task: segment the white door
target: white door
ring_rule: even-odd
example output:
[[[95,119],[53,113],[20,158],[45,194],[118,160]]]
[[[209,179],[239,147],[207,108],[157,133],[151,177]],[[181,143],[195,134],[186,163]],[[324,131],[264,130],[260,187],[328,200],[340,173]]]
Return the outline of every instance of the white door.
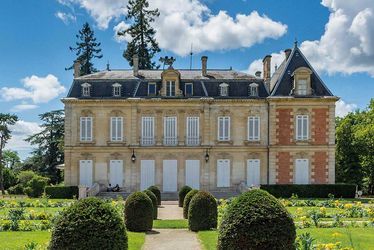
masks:
[[[191,187],[194,189],[199,189],[200,185],[200,161],[198,160],[186,160],[186,164],[185,181],[186,185]]]
[[[144,190],[151,186],[155,184],[155,161],[153,160],[141,160],[141,177],[140,184],[141,190]]]
[[[163,160],[163,191],[166,192],[173,192],[177,191],[177,160]]]
[[[295,164],[295,181],[294,179],[295,184],[309,184],[309,160],[307,159],[296,159]]]
[[[90,187],[92,186],[93,170],[93,164],[92,160],[80,160],[79,169],[79,184],[83,186]]]
[[[110,162],[109,183],[110,183],[112,187],[118,184],[121,188],[123,185],[123,161],[121,160],[111,160]]]
[[[248,160],[247,161],[247,186],[259,186],[260,184],[260,160],[258,159],[250,159]]]
[[[217,160],[217,187],[230,187],[230,160],[228,159],[221,159]]]

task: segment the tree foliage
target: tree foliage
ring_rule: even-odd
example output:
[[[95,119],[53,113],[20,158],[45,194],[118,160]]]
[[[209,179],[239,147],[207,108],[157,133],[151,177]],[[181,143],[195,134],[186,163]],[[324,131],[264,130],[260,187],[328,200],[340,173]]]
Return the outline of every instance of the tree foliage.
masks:
[[[97,58],[99,59],[103,57],[101,53],[101,48],[100,50],[101,43],[97,41],[93,31],[88,23],[84,23],[82,28],[76,36],[77,40],[76,47],[69,47],[70,51],[75,52],[77,57],[76,60],[80,62],[81,66],[80,71],[80,75],[85,75],[97,72],[97,69],[93,65],[92,59]],[[74,65],[73,65],[65,69],[70,70],[74,68]]]
[[[152,62],[152,59],[157,52],[160,52],[159,46],[154,37],[155,31],[150,24],[156,20],[154,19],[160,15],[158,9],[148,10],[149,4],[147,0],[129,0],[127,7],[128,11],[127,20],[132,20],[132,24],[128,29],[118,32],[118,35],[121,36],[130,35],[132,39],[128,44],[126,49],[123,54],[124,58],[129,62],[130,66],[133,66],[133,56],[138,54],[139,60],[139,69],[152,69],[156,67],[155,62]]]

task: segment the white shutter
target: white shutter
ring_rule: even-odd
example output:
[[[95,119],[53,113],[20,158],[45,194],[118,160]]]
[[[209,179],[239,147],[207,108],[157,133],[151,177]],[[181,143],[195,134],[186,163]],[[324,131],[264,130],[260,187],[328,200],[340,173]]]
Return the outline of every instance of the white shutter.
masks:
[[[189,186],[195,189],[199,189],[200,187],[200,161],[198,160],[186,160],[185,163],[185,185]]]
[[[164,144],[167,145],[176,145],[177,143],[177,117],[164,117]]]
[[[141,177],[140,184],[141,190],[144,190],[151,186],[155,184],[155,161],[153,160],[141,160]]]
[[[250,159],[248,160],[247,161],[247,186],[259,186],[260,184],[260,160],[258,159]]]
[[[163,191],[166,192],[176,192],[177,190],[177,160],[163,160]]]
[[[83,141],[92,141],[92,117],[81,117],[80,120],[80,140]]]
[[[92,186],[93,172],[93,164],[92,160],[80,160],[79,163],[79,184],[83,186],[90,187]]]
[[[260,117],[255,116],[252,116],[248,117],[248,140],[251,141],[256,141],[260,140]]]
[[[307,140],[309,136],[309,126],[308,115],[297,115],[296,118],[296,139],[299,140]]]
[[[154,117],[142,117],[142,129],[141,127],[142,133],[142,139],[141,141],[142,145],[153,145],[154,143]]]
[[[199,117],[187,117],[186,128],[187,141],[187,145],[199,145]]]
[[[217,160],[217,187],[230,187],[230,160],[228,159],[221,159]]]
[[[295,162],[295,178],[294,180],[295,184],[309,184],[309,160],[307,159],[296,159]]]
[[[112,186],[112,187],[118,184],[121,188],[123,185],[123,161],[121,160],[112,160],[111,159],[110,164],[109,181]]]
[[[123,118],[121,117],[111,117],[111,141],[122,141],[123,139]]]
[[[230,140],[230,117],[218,117],[218,140],[221,141],[226,141]]]

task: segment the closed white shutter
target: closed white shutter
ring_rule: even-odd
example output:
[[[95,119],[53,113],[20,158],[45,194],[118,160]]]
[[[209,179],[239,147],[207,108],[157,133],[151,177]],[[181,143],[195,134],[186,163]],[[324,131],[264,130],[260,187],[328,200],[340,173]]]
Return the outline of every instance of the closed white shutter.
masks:
[[[299,140],[307,140],[309,135],[309,128],[308,115],[297,115],[296,118],[296,139]]]
[[[177,190],[177,160],[163,160],[163,191],[166,192],[176,192]]]
[[[230,117],[226,117],[228,116],[224,117],[218,117],[218,140],[221,141],[229,141],[230,139]]]
[[[186,124],[186,141],[187,145],[198,145],[200,144],[199,137],[199,117],[187,117]]]
[[[123,139],[123,118],[121,117],[111,117],[111,141],[122,141]]]
[[[247,161],[247,186],[251,187],[252,186],[259,186],[260,184],[260,160],[258,159],[250,159],[248,160]]]
[[[141,141],[142,145],[153,145],[154,143],[154,117],[142,117],[142,139]]]
[[[307,159],[296,159],[295,162],[295,178],[294,180],[295,184],[309,184],[309,160]]]
[[[140,186],[141,190],[144,190],[151,186],[155,184],[155,161],[153,160],[141,160],[141,175]]]
[[[80,117],[80,140],[83,141],[92,141],[92,117]]]
[[[251,141],[259,141],[260,139],[260,117],[256,116],[251,116],[249,117],[248,118],[248,133],[247,131],[248,136],[248,140]]]
[[[199,189],[200,187],[200,161],[198,160],[186,160],[185,163],[186,164],[185,169],[185,183],[188,187],[189,186],[194,189]]]
[[[83,186],[90,187],[92,186],[93,172],[93,164],[92,160],[80,160],[79,165],[79,184]]]
[[[177,117],[164,117],[164,144],[167,145],[177,145]]]
[[[113,187],[118,184],[121,188],[123,185],[123,161],[121,160],[111,160],[110,163],[109,181],[112,186]]]
[[[230,187],[230,160],[228,159],[221,159],[217,160],[217,187]]]

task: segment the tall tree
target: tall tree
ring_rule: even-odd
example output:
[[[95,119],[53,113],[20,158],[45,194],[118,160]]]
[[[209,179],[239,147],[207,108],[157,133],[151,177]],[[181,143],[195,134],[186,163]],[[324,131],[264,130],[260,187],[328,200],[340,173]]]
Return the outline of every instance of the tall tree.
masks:
[[[4,165],[5,166],[10,168],[13,169],[16,165],[21,163],[21,161],[17,151],[9,150],[4,150],[3,153],[3,157],[2,157]]]
[[[33,145],[37,145],[37,149],[33,153],[34,158],[38,163],[42,165],[39,169],[41,173],[50,177],[52,183],[56,184],[61,181],[61,176],[57,170],[56,166],[64,162],[63,142],[64,138],[64,110],[56,110],[39,115],[40,119],[44,122],[41,126],[43,128],[42,131],[27,138],[26,141],[30,142]]]
[[[103,57],[100,47],[101,43],[96,41],[97,40],[95,36],[93,31],[87,21],[82,28],[76,36],[78,40],[76,43],[76,47],[69,47],[70,51],[75,52],[77,57],[76,60],[80,62],[81,66],[80,71],[80,75],[84,75],[93,73],[98,71],[93,65],[92,61],[95,57],[99,59]],[[69,70],[73,69],[74,65],[73,65],[65,69]]]
[[[2,192],[2,194],[5,194],[4,188],[3,169],[3,150],[6,144],[11,137],[11,132],[9,128],[10,125],[14,125],[18,120],[18,117],[15,115],[0,113],[0,188]]]
[[[126,19],[128,20],[132,20],[131,26],[127,29],[123,31],[118,32],[118,35],[123,36],[127,34],[131,36],[132,40],[128,44],[126,49],[123,54],[124,58],[129,62],[130,66],[133,66],[133,56],[138,54],[139,60],[139,69],[152,69],[156,67],[156,63],[151,60],[157,52],[160,52],[159,46],[154,37],[155,31],[150,24],[156,20],[154,19],[160,15],[158,9],[148,10],[149,4],[147,0],[129,0],[127,7],[128,11]]]

